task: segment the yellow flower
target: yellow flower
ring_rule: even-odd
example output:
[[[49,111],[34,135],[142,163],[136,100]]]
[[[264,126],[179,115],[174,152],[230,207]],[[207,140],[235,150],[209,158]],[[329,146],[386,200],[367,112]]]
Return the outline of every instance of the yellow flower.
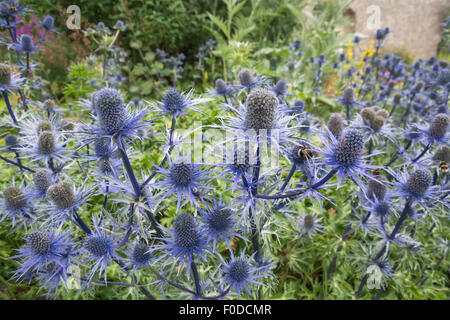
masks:
[[[352,40],[350,40],[348,46],[346,54],[347,55],[347,59],[350,61],[352,60],[353,54],[353,44]]]

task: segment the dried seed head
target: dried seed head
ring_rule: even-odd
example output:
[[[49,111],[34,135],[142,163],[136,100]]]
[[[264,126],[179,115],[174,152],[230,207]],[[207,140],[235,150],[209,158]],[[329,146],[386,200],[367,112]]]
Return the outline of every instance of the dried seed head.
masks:
[[[26,240],[26,245],[37,255],[45,255],[49,253],[51,249],[52,240],[50,238],[49,234],[39,231],[33,231],[27,235]]]
[[[34,175],[33,178],[34,186],[35,186],[37,190],[44,192],[51,186],[52,182],[52,173],[50,170],[46,169],[38,169]]]
[[[10,85],[11,81],[11,70],[9,65],[7,64],[0,63],[0,85]]]
[[[76,203],[76,197],[74,193],[73,188],[71,183],[67,181],[63,181],[48,187],[47,194],[50,200],[61,210],[66,209],[72,206]]]
[[[249,69],[245,68],[241,70],[238,76],[240,83],[242,86],[249,87],[255,82],[255,79],[252,72]]]
[[[432,184],[433,179],[431,174],[428,170],[424,169],[418,169],[411,173],[407,181],[406,186],[410,194],[417,197],[423,197],[426,193],[429,188]]]
[[[192,164],[184,163],[173,163],[170,169],[170,175],[172,179],[176,184],[176,185],[185,186],[189,185],[194,177],[194,167]]]
[[[115,133],[122,128],[127,116],[126,109],[123,99],[119,91],[112,89],[108,88],[104,88],[96,92],[95,97],[95,103],[94,103],[100,126],[103,130],[109,134]]]
[[[42,120],[38,123],[37,130],[37,135],[40,135],[42,132],[47,131],[52,131],[52,127],[53,129],[51,122],[47,120]]]
[[[40,134],[38,141],[38,152],[41,154],[46,155],[50,155],[54,152],[56,147],[55,142],[55,138],[52,132],[50,131],[45,131]]]
[[[27,204],[27,200],[25,195],[24,193],[20,188],[11,186],[12,187],[8,187],[3,190],[3,194],[5,205],[8,209],[17,210],[23,209]]]
[[[173,229],[175,240],[178,245],[183,248],[189,248],[195,246],[198,241],[200,236],[199,231],[196,224],[194,218],[190,214],[186,213],[180,213],[175,219],[173,225]]]
[[[363,134],[359,131],[354,129],[347,129],[339,138],[337,147],[335,150],[335,158],[337,162],[341,165],[345,166],[349,166],[354,164],[358,161],[364,150],[365,143]]]
[[[445,137],[446,133],[447,133],[450,120],[448,116],[446,114],[440,113],[442,114],[437,114],[433,120],[429,128],[429,134],[435,139],[439,140]]]
[[[273,128],[276,118],[276,113],[278,104],[278,100],[274,93],[268,90],[264,89],[256,89],[250,93],[247,97],[246,104],[247,108],[246,119],[245,118],[247,128],[257,130],[261,129],[265,129],[269,130]]]
[[[336,137],[337,137],[341,134],[344,129],[344,120],[343,116],[339,113],[335,113],[331,114],[327,124],[328,128],[332,134]]]

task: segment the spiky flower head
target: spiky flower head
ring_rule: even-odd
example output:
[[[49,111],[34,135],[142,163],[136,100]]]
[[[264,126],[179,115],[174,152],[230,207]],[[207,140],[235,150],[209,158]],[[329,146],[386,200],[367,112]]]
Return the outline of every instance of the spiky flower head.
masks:
[[[360,158],[364,151],[365,143],[363,134],[359,131],[355,129],[348,129],[340,136],[338,142],[337,146],[335,150],[335,158],[338,164],[344,166],[350,166],[356,163]]]
[[[5,137],[5,145],[10,148],[12,148],[19,145],[19,140],[17,136],[12,134],[10,134]]]
[[[50,121],[46,120],[40,120],[37,126],[36,132],[37,130],[36,134],[39,135],[45,131],[47,131],[51,132],[53,128],[52,124]]]
[[[173,88],[171,88],[166,91],[163,98],[163,105],[166,111],[170,114],[174,114],[184,109],[185,102],[183,97],[180,92]]]
[[[94,100],[95,102],[94,104],[100,126],[106,134],[113,134],[119,131],[123,126],[126,120],[127,116],[127,111],[122,96],[119,91],[109,88],[104,88],[96,92]]]
[[[355,90],[351,87],[346,87],[344,90],[342,99],[344,105],[350,105],[353,103],[355,94],[354,91]]]
[[[20,39],[21,49],[26,52],[32,52],[34,49],[34,45],[33,41],[32,36],[31,36],[27,34],[23,34]]]
[[[35,173],[33,177],[33,179],[34,185],[37,190],[41,192],[46,192],[49,187],[51,186],[52,182],[52,173],[50,170],[46,169],[38,169]]]
[[[367,107],[362,110],[360,114],[365,124],[369,126],[373,131],[378,132],[379,132],[384,125],[387,118],[389,116],[389,112],[376,106],[371,106],[373,107]]]
[[[447,114],[440,113],[435,116],[429,128],[429,135],[434,139],[439,141],[440,140],[445,137],[447,133],[450,120],[450,119]]]
[[[92,255],[97,258],[100,258],[106,256],[110,251],[113,244],[111,240],[107,237],[104,236],[100,234],[95,234],[88,236],[84,243],[84,248]]]
[[[432,184],[433,178],[431,174],[428,170],[424,169],[417,169],[411,173],[406,183],[406,187],[409,193],[413,196],[417,198],[421,198],[421,197],[425,196],[428,190]]]
[[[170,175],[172,179],[176,184],[181,186],[185,186],[189,185],[192,181],[194,177],[194,173],[195,168],[192,164],[186,163],[174,163],[170,168]]]
[[[146,266],[153,258],[153,256],[148,245],[143,242],[138,242],[134,247],[131,254],[130,259],[132,264],[136,267]]]
[[[71,183],[67,181],[62,181],[49,187],[47,191],[47,194],[50,200],[61,210],[67,209],[75,204],[77,200]]]
[[[215,89],[217,93],[223,95],[227,94],[228,90],[229,90],[229,86],[228,85],[224,80],[219,78],[219,79],[216,80],[215,85]]]
[[[56,149],[55,138],[52,132],[50,131],[44,131],[39,135],[38,142],[38,150],[39,154],[44,155],[50,155],[55,152]]]
[[[175,219],[173,225],[174,236],[176,242],[181,248],[185,249],[189,249],[196,246],[200,238],[199,230],[193,216],[188,213],[180,213]]]
[[[94,152],[97,157],[101,158],[110,155],[112,150],[111,143],[111,139],[108,137],[100,137],[94,141]]]
[[[287,84],[285,80],[284,79],[280,79],[272,88],[272,90],[277,96],[281,96],[286,95],[287,91]]]
[[[54,27],[54,18],[51,16],[46,16],[42,22],[42,26],[48,31],[53,29]]]
[[[19,210],[24,209],[27,205],[27,200],[26,196],[24,192],[21,188],[13,186],[9,186],[11,187],[6,187],[3,191],[3,196],[5,205],[8,209],[13,210]]]
[[[240,257],[236,257],[232,254],[231,260],[227,263],[222,258],[222,265],[220,269],[223,273],[223,278],[227,286],[228,284],[232,290],[236,290],[239,296],[244,289],[248,294],[251,294],[249,287],[250,284],[259,285],[264,285],[255,280],[264,276],[262,273],[266,266],[257,268],[252,266],[250,262],[253,256],[248,259],[244,258],[245,251],[243,251]]]
[[[7,64],[0,63],[0,85],[10,85],[11,81],[11,69],[9,65]]]
[[[335,137],[339,137],[343,131],[344,129],[344,120],[343,116],[339,113],[334,113],[332,114],[331,114],[327,125],[328,129]]]
[[[375,202],[374,207],[373,206],[374,211],[377,215],[378,216],[386,217],[390,213],[391,209],[391,204],[387,201],[381,200],[383,201],[379,201]]]
[[[269,130],[272,129],[276,120],[276,115],[278,103],[278,100],[274,93],[268,90],[264,89],[256,89],[250,93],[247,97],[246,104],[247,111],[245,116],[246,126],[248,129],[252,129],[256,130],[263,129]]]
[[[250,87],[254,84],[255,80],[255,78],[251,70],[244,68],[239,73],[238,77],[241,85],[245,87]]]
[[[235,226],[237,221],[235,218],[235,212],[220,202],[215,203],[210,207],[205,210],[200,210],[202,217],[201,221],[203,222],[202,229],[207,236],[209,241],[212,240],[214,247],[218,241],[225,241],[230,249],[230,239],[236,236],[240,236],[232,230]]]
[[[47,233],[40,231],[33,231],[27,235],[26,240],[26,244],[36,255],[40,255],[42,256],[47,255],[50,251],[52,243],[52,241],[48,233]]]

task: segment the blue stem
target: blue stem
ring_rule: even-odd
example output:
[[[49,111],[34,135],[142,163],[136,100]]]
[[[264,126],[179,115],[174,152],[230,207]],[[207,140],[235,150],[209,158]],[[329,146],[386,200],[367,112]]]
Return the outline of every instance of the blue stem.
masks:
[[[18,125],[18,123],[13,111],[11,107],[10,102],[9,100],[7,91],[2,91],[4,100],[7,107],[9,113],[15,125]]]

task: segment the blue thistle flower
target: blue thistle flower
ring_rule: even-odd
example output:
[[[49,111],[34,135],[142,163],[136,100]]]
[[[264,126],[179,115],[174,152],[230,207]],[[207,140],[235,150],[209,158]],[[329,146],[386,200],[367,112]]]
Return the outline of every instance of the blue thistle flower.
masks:
[[[30,232],[26,237],[26,245],[20,249],[15,249],[20,253],[10,258],[19,258],[22,260],[21,267],[15,271],[15,278],[19,279],[22,278],[30,272],[38,272],[48,263],[53,261],[57,262],[59,258],[68,248],[72,246],[71,242],[68,241],[68,234],[64,233],[56,235],[53,229],[49,232],[35,230]]]
[[[169,255],[178,259],[180,264],[186,261],[187,263],[187,271],[189,275],[190,268],[195,256],[201,259],[206,259],[203,251],[210,250],[207,245],[207,241],[197,224],[194,217],[188,213],[181,213],[175,217],[172,230],[164,229],[169,235],[168,237],[162,239],[165,243],[157,246],[160,249],[166,251],[159,259],[163,259]]]
[[[273,92],[278,96],[283,96],[288,95],[287,90],[287,84],[285,80],[283,79],[281,79],[273,86],[269,89]]]
[[[200,104],[212,100],[207,98],[193,98],[193,90],[191,90],[187,93],[179,93],[176,89],[172,88],[166,91],[163,98],[163,101],[158,101],[155,107],[161,111],[163,115],[167,115],[178,116],[185,114],[186,110],[191,110],[195,111],[200,112],[195,106]]]
[[[98,121],[98,125],[85,125],[81,128],[80,137],[80,141],[84,141],[85,144],[93,142],[101,136],[107,136],[119,139],[137,137],[139,130],[143,130],[148,126],[147,121],[142,120],[149,111],[145,109],[138,109],[132,112],[124,102],[120,92],[114,89],[108,88],[102,88],[93,94],[91,104],[87,101],[81,102],[84,106],[93,110],[93,118]]]
[[[338,170],[338,185],[340,185],[342,178],[348,175],[360,186],[364,188],[358,177],[359,176],[370,177],[366,170],[371,169],[376,169],[376,167],[365,163],[363,160],[374,155],[374,154],[363,156],[365,148],[365,138],[361,131],[354,129],[346,129],[337,140],[330,132],[328,135],[330,140],[321,138],[322,143],[326,146],[327,150],[323,151],[325,158],[323,161],[325,165],[329,165]]]
[[[207,171],[200,171],[200,165],[190,163],[190,161],[185,159],[179,159],[175,162],[169,161],[169,169],[159,168],[158,171],[164,176],[164,180],[155,183],[155,187],[161,187],[165,189],[163,199],[176,192],[178,200],[177,205],[177,210],[179,210],[182,199],[186,196],[188,201],[195,203],[196,199],[196,195],[200,186],[200,182],[201,182],[207,179]],[[207,188],[206,186],[202,186],[202,188]]]
[[[132,272],[133,272],[142,267],[147,268],[149,267],[149,263],[154,259],[154,256],[151,249],[150,248],[146,243],[142,242],[136,242],[135,246],[132,248],[131,252],[128,253],[128,258],[127,260],[131,263],[128,265],[133,267]]]
[[[230,240],[235,237],[240,237],[240,235],[234,231],[237,223],[236,214],[235,212],[223,204],[221,200],[218,202],[214,201],[214,203],[209,206],[204,210],[199,210],[202,217],[200,220],[203,224],[201,230],[207,235],[208,241],[213,241],[213,248],[215,248],[218,241],[225,241],[231,252]]]
[[[398,172],[388,169],[389,173],[399,182],[395,183],[397,188],[396,195],[400,196],[406,199],[410,199],[421,204],[424,209],[441,204],[443,204],[448,207],[448,203],[442,200],[441,197],[442,192],[439,188],[439,186],[433,185],[433,178],[431,173],[426,168],[420,168],[413,171],[409,175],[406,170]]]
[[[30,54],[34,52],[42,50],[38,47],[40,46],[35,46],[33,40],[32,36],[25,34],[23,34],[20,38],[19,43],[15,43],[10,46],[14,49],[14,50],[22,52],[26,54]]]
[[[34,189],[33,195],[36,197],[45,197],[48,189],[53,183],[54,182],[53,175],[51,170],[46,169],[42,168],[44,169],[39,169],[35,172],[33,177]]]
[[[96,227],[94,231],[84,240],[83,246],[83,250],[91,256],[83,263],[94,261],[94,264],[87,279],[91,280],[95,273],[99,270],[99,276],[104,275],[104,279],[106,282],[107,274],[107,266],[113,259],[117,258],[116,253],[116,246],[113,239],[112,235],[107,235],[105,231],[100,230]]]
[[[219,256],[222,261],[222,265],[219,269],[223,274],[222,278],[227,286],[228,284],[231,290],[235,290],[240,298],[243,289],[251,296],[250,285],[264,286],[265,285],[255,280],[257,280],[265,275],[261,273],[266,267],[254,267],[251,263],[252,258],[253,260],[253,255],[247,259],[244,258],[245,254],[244,250],[239,258],[235,258],[233,254],[229,262],[225,262],[221,256]]]

